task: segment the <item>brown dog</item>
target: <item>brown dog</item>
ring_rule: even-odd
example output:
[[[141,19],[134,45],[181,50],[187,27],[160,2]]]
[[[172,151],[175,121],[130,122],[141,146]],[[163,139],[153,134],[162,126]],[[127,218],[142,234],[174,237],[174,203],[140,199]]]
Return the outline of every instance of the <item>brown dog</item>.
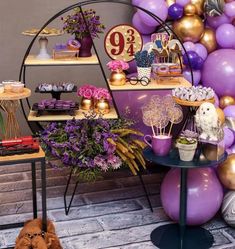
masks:
[[[42,230],[42,220],[40,219],[36,219],[28,221],[27,221],[21,231],[16,241],[15,249],[62,249],[62,247],[57,236],[55,232],[55,228],[52,222],[50,221],[47,222],[47,231],[45,234]]]

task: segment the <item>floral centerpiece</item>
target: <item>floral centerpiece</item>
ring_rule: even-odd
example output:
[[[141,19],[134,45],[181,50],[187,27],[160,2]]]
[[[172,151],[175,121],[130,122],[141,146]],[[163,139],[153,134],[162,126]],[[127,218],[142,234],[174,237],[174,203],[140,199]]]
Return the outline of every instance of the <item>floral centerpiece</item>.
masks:
[[[108,102],[112,99],[110,94],[108,90],[104,88],[97,88],[94,92],[95,107],[95,111],[98,113],[103,114],[108,114],[106,113],[110,112],[110,102]]]
[[[75,8],[73,14],[69,15],[66,17],[62,17],[62,18],[63,23],[64,21],[63,30],[70,34],[74,35],[77,40],[81,43],[79,54],[80,57],[87,57],[91,56],[92,38],[99,38],[99,34],[103,33],[105,29],[104,23],[103,25],[100,20],[100,16],[96,14],[96,11],[92,9],[84,10],[82,13],[79,8]]]
[[[137,135],[142,136],[143,134],[128,127],[133,124],[131,121],[119,119],[115,120],[94,119],[88,118],[89,119],[77,120],[70,120],[65,123],[61,123],[51,122],[41,135],[41,139],[48,155],[52,158],[57,159],[64,165],[73,168],[73,173],[85,180],[95,180],[99,173],[118,169],[123,165],[128,165],[135,176],[138,170],[137,162],[145,168],[145,162],[142,156],[142,150],[145,146],[145,144],[131,135]]]
[[[87,84],[85,84],[78,89],[77,94],[78,96],[82,97],[81,104],[81,109],[86,110],[91,110],[94,106],[94,92],[95,92],[97,88],[95,86]]]
[[[109,80],[111,84],[116,86],[125,85],[126,83],[126,74],[122,71],[129,69],[129,64],[125,62],[122,60],[114,60],[107,63],[107,65],[108,69],[112,71],[111,75]]]

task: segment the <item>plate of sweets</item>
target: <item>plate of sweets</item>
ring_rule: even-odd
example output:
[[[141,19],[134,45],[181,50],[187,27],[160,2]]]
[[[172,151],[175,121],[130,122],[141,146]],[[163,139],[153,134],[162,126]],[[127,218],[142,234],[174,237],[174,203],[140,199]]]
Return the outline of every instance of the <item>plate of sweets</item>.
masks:
[[[153,72],[156,77],[178,77],[182,76],[182,69],[180,65],[175,63],[154,63],[156,64],[152,64]]]

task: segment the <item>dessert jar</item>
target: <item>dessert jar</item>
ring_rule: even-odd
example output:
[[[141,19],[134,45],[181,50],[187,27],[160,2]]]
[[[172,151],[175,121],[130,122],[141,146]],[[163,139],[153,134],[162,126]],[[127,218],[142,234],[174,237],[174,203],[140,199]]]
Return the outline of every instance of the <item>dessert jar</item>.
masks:
[[[2,84],[0,84],[0,94],[3,93],[4,93],[4,85]]]
[[[24,84],[20,82],[16,82],[12,84],[11,87],[11,92],[16,93],[22,93],[24,90]]]
[[[4,92],[9,93],[11,92],[12,88],[12,84],[16,82],[12,80],[4,80],[6,81],[2,81],[2,83],[4,87]]]

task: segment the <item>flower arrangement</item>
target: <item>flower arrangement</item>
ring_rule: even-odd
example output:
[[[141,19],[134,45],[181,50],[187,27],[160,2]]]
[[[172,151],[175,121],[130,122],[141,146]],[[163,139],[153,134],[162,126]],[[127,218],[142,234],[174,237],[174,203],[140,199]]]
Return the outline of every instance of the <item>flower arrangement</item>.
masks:
[[[151,67],[152,63],[153,64],[155,56],[153,51],[152,50],[149,54],[148,51],[144,50],[145,51],[139,51],[136,53],[135,54],[135,58],[137,66],[137,67],[141,67],[146,68]]]
[[[103,99],[110,100],[112,99],[110,94],[108,90],[104,88],[96,88],[94,92],[94,96],[93,94],[94,99],[98,100]]]
[[[99,38],[98,34],[103,33],[104,29],[105,31],[105,26],[101,23],[100,18],[100,16],[96,15],[96,11],[92,9],[84,10],[82,16],[82,12],[77,8],[75,8],[73,14],[68,16],[64,18],[63,17],[61,18],[64,23],[63,28],[63,30],[70,34],[74,34],[77,39],[81,39],[84,37],[91,35],[92,38]],[[87,28],[88,26],[89,30]],[[84,14],[84,19],[83,17]]]
[[[41,134],[41,139],[47,153],[51,158],[59,160],[62,164],[73,168],[73,172],[79,179],[86,180],[95,180],[100,173],[103,172],[119,169],[122,165],[128,165],[135,176],[139,170],[136,161],[145,168],[145,162],[142,156],[142,149],[144,148],[145,144],[131,135],[137,135],[142,136],[143,134],[128,127],[133,124],[128,120],[119,119],[115,120],[105,120],[101,118],[96,119],[90,118],[79,120],[70,120],[65,123],[61,123],[51,122],[48,126]]]
[[[77,94],[78,96],[83,97],[87,99],[92,99],[94,96],[94,92],[98,89],[95,86],[87,84],[86,84],[82,86],[78,89]]]
[[[107,63],[107,65],[108,69],[112,71],[122,70],[126,70],[129,69],[129,65],[128,63],[123,61],[124,60],[113,60]]]

